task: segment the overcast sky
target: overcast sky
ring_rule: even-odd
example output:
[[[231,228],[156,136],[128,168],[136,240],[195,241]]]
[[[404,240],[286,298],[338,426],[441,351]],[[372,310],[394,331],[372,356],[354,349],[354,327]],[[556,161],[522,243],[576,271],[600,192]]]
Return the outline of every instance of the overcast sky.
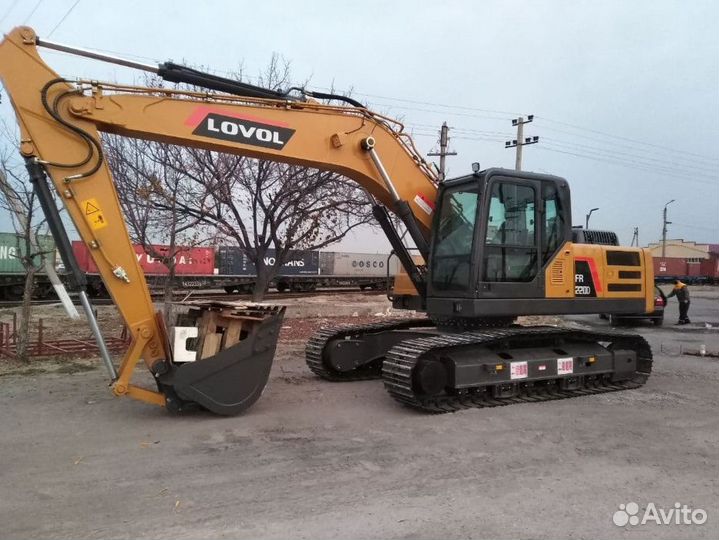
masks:
[[[241,64],[250,76],[260,72],[275,51],[291,61],[295,80],[311,79],[311,86],[353,90],[353,95],[374,109],[402,119],[424,153],[436,149],[437,128],[447,120],[456,157],[448,158],[450,176],[466,175],[475,160],[486,166],[514,167],[514,150],[504,149],[504,141],[514,137],[513,116],[535,114],[534,122],[525,126],[525,135],[539,135],[540,142],[524,149],[524,169],[566,176],[572,188],[574,224],[582,224],[589,208],[600,208],[591,216],[590,228],[615,230],[624,244],[630,244],[633,228],[638,226],[642,246],[661,237],[663,205],[671,199],[669,237],[719,243],[719,7],[717,0],[585,1],[464,1],[442,2],[400,1],[178,1],[0,0],[0,29],[3,33],[20,24],[32,25],[41,37],[72,45],[107,51],[143,62],[171,60],[211,67],[219,73],[236,70]],[[138,75],[125,69],[42,50],[46,62],[66,77],[81,76],[130,82]],[[383,245],[364,232],[343,242],[342,249],[373,252]],[[7,103],[0,105],[0,116],[11,118]]]

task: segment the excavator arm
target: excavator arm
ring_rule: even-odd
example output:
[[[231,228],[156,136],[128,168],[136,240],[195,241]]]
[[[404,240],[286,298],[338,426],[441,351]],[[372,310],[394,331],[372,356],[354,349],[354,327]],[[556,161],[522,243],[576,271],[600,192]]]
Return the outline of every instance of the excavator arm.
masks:
[[[426,256],[437,189],[435,174],[415,150],[411,140],[394,121],[360,107],[322,105],[310,99],[303,100],[140,87],[61,78],[41,60],[37,47],[40,42],[31,27],[15,28],[0,44],[0,77],[15,110],[21,134],[20,152],[26,160],[32,180],[39,192],[46,191],[43,206],[61,250],[67,252],[67,239],[53,202],[49,201],[46,174],[94,260],[112,298],[133,338],[116,374],[110,365],[114,393],[158,404],[196,403],[221,414],[235,414],[253,403],[265,385],[282,314],[249,308],[212,317],[229,317],[252,329],[247,339],[219,351],[214,357],[182,365],[175,362],[162,322],[155,309],[129,237],[111,174],[103,155],[99,132],[103,132],[329,170],[348,176],[364,188],[374,204],[374,211],[418,291],[422,294],[422,275],[391,226],[385,208],[395,212],[401,218],[421,253]],[[140,358],[157,379],[158,391],[138,387],[129,381]]]

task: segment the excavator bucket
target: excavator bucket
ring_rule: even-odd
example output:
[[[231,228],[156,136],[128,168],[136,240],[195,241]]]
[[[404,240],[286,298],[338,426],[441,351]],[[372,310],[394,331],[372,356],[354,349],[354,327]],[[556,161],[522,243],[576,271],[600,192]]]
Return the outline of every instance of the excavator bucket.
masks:
[[[170,371],[158,377],[159,388],[165,395],[168,409],[179,412],[197,405],[219,415],[236,415],[248,408],[260,397],[268,379],[286,307],[268,306],[240,306],[230,303],[211,303],[199,305],[180,321],[184,325],[175,327],[174,360]],[[183,326],[194,322],[194,326]]]

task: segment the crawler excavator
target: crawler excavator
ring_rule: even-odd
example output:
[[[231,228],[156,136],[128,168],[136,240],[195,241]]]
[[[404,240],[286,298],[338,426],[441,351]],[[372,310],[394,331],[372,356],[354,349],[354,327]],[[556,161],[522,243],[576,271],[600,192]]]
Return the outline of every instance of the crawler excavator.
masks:
[[[653,304],[653,273],[650,252],[637,248],[572,243],[570,189],[566,180],[551,175],[492,168],[441,182],[397,122],[373,112],[351,98],[296,89],[286,92],[264,89],[170,63],[151,66],[47,41],[26,26],[12,30],[0,44],[0,76],[15,110],[21,134],[20,150],[67,269],[73,269],[78,288],[84,285],[54,200],[61,201],[93,258],[133,338],[118,370],[106,352],[85,293],[79,294],[112,381],[112,392],[179,411],[198,406],[222,415],[238,414],[257,400],[267,382],[284,308],[258,305],[194,309],[193,326],[179,327],[197,340],[170,343],[135,257],[98,133],[103,132],[329,170],[343,174],[364,188],[375,216],[404,268],[392,294],[394,306],[425,313],[426,317],[324,329],[309,340],[306,350],[308,368],[330,382],[381,377],[389,394],[400,403],[431,412],[555,399],[639,387],[648,379],[653,361],[646,340],[635,334],[513,324],[519,315],[648,312]],[[40,58],[38,46],[156,73],[165,80],[201,90],[150,88],[60,77]],[[157,388],[140,387],[130,380],[140,358],[152,374]],[[388,213],[393,212],[404,226],[420,256],[408,250]]]

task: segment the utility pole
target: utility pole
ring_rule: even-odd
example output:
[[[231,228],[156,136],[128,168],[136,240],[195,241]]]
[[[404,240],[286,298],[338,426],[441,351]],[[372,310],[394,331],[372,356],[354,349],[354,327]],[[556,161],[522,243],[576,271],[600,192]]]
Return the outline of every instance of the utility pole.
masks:
[[[522,170],[522,150],[523,146],[537,143],[539,140],[539,136],[528,137],[524,137],[523,125],[527,123],[532,123],[534,115],[528,115],[526,120],[522,117],[517,118],[512,120],[512,125],[517,127],[517,138],[511,141],[506,141],[505,148],[516,148],[515,169],[519,171]]]
[[[631,244],[631,246],[634,246],[639,247],[639,229],[638,227],[634,227],[633,236]]]
[[[439,169],[440,173],[440,182],[444,181],[446,177],[446,156],[454,156],[458,153],[448,151],[449,143],[449,128],[445,120],[442,125],[440,132],[440,152],[430,152],[427,156],[440,156],[440,162]]]
[[[585,227],[585,229],[589,229],[589,220],[593,212],[599,210],[599,208],[592,208],[586,216]]]
[[[662,241],[662,258],[666,257],[666,241],[667,225],[673,223],[667,220],[667,206],[676,200],[672,199],[664,205],[663,214],[663,218]]]

